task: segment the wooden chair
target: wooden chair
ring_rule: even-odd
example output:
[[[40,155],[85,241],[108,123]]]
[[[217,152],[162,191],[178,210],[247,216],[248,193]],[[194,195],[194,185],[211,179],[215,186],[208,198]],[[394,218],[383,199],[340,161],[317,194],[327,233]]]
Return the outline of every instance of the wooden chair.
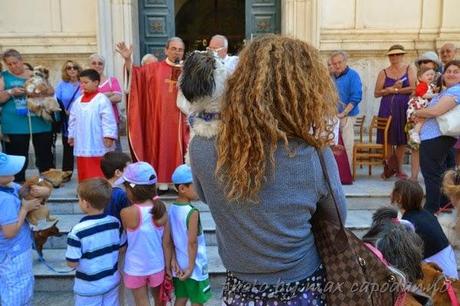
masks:
[[[363,143],[363,140],[364,124],[366,116],[364,115],[361,116],[357,117],[356,118],[354,125],[354,128],[359,130],[359,143]]]
[[[355,179],[357,165],[367,165],[369,169],[369,175],[372,175],[372,165],[382,165],[384,160],[387,155],[388,134],[391,121],[391,116],[387,118],[383,118],[374,116],[369,127],[369,142],[367,143],[359,142],[361,143],[355,143],[353,149],[353,179]],[[373,143],[373,137],[374,129],[376,134],[379,130],[383,132],[384,138],[384,144],[379,144]]]

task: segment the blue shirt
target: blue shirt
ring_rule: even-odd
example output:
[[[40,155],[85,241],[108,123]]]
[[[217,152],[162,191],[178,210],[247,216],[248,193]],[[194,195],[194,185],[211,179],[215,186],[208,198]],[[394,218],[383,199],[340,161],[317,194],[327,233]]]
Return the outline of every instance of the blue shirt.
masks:
[[[64,81],[60,81],[56,86],[55,93],[55,97],[62,103],[61,107],[64,107],[64,110],[69,111],[72,105],[72,102],[76,100],[81,94],[80,89],[80,82],[73,83]],[[64,136],[68,137],[68,116],[66,116],[65,121],[62,127],[62,132]]]
[[[10,183],[10,187],[0,186],[0,226],[3,226],[17,223],[21,206],[21,203],[18,192],[21,186],[15,183]],[[14,238],[7,239],[4,235],[4,231],[0,230],[0,262],[4,256],[8,254],[12,256],[16,256],[29,249],[32,247],[32,243],[31,230],[26,220]]]
[[[354,107],[352,109],[348,114],[348,116],[355,116],[359,114],[359,104],[362,99],[362,85],[360,77],[358,73],[354,70],[348,67],[347,67],[343,73],[338,76],[334,78],[335,83],[338,93],[340,101],[338,108],[338,112],[342,112],[349,103],[352,103]]]
[[[442,134],[440,130],[439,125],[435,117],[434,118],[430,118],[425,121],[423,125],[420,133],[420,137],[422,141],[436,138],[442,136]],[[439,94],[434,97],[429,104],[428,108],[432,107],[439,103],[442,97],[449,96],[453,97],[457,105],[460,104],[460,84],[451,87],[444,90]]]
[[[79,295],[86,296],[102,295],[117,287],[120,281],[120,275],[118,271],[118,265],[119,249],[126,243],[126,239],[125,235],[120,233],[121,224],[116,218],[103,214],[99,215],[85,216],[79,223],[74,226],[68,235],[66,256],[66,260],[72,262],[78,262],[77,270],[75,275],[74,292]]]
[[[25,96],[20,96],[18,97],[12,97],[2,105],[1,117],[2,131],[5,134],[30,134],[27,104],[27,100]],[[51,132],[51,124],[42,118],[37,116],[34,113],[30,113],[32,128],[32,133]],[[3,77],[5,85],[5,90],[17,87],[23,87],[26,79],[14,75],[7,71],[4,71],[0,73]]]
[[[122,188],[118,187],[113,187],[112,190],[111,200],[103,212],[109,215],[113,216],[119,220],[121,223],[121,220],[120,213],[122,209],[128,206],[128,199],[126,195],[126,193]]]

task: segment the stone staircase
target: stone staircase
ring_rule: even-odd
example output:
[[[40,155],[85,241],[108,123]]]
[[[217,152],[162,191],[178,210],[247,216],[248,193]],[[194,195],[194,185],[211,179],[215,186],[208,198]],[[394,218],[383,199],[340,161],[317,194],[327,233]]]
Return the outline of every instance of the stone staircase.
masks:
[[[394,181],[384,182],[374,177],[369,177],[362,175],[354,185],[343,187],[347,196],[348,207],[346,227],[350,229],[360,237],[369,229],[372,214],[377,208],[389,203],[389,195]],[[59,219],[58,226],[63,235],[59,237],[51,237],[47,242],[43,251],[44,257],[51,266],[58,270],[68,270],[65,264],[66,235],[71,229],[83,216],[78,205],[76,194],[76,182],[73,180],[61,188],[55,189],[48,203],[51,213]],[[56,273],[38,261],[38,257],[34,253],[34,263],[33,268],[36,279],[35,292],[35,305],[50,305],[50,299],[54,299],[52,305],[70,305],[69,300],[72,296],[72,289],[74,272],[64,273]],[[212,287],[214,294],[213,300],[207,305],[219,305],[220,290],[225,277],[225,270],[218,254],[217,247],[215,224],[207,206],[200,202],[195,202],[196,207],[199,208],[206,239],[209,264],[209,270]],[[174,195],[166,195],[161,198],[168,204],[174,199]]]
[[[348,208],[346,227],[350,229],[360,237],[367,231],[371,222],[371,216],[376,209],[390,202],[389,197],[395,180],[382,181],[378,176],[381,172],[381,168],[374,169],[374,176],[367,176],[367,169],[359,169],[356,182],[352,185],[343,187],[347,197]],[[76,193],[76,178],[61,188],[55,189],[48,203],[51,213],[59,219],[58,227],[63,235],[59,237],[51,237],[47,242],[43,251],[44,257],[51,266],[58,270],[68,270],[65,264],[65,253],[67,234],[70,230],[82,218],[82,213],[79,208]],[[57,305],[73,305],[72,289],[74,276],[74,272],[66,273],[56,273],[38,261],[38,257],[34,253],[34,263],[33,267],[36,280],[34,298],[34,305]],[[216,228],[208,207],[202,203],[198,202],[194,204],[199,208],[206,239],[210,278],[214,298],[206,305],[220,305],[220,295],[222,284],[225,278],[225,270],[218,254],[216,236]],[[27,176],[37,175],[37,171],[33,168],[33,158],[27,172]],[[175,199],[173,195],[162,196],[162,200],[168,204]],[[60,164],[60,140],[59,139],[57,145],[58,165]],[[122,141],[124,148],[128,148],[124,136]]]

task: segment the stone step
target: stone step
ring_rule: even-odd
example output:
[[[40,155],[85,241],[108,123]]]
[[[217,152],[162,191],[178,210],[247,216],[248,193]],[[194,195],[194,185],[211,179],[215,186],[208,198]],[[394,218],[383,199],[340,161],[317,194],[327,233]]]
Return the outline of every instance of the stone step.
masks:
[[[83,218],[83,214],[57,214],[53,216],[60,220],[57,225],[62,236],[58,237],[50,237],[44,246],[47,249],[52,249],[65,248],[67,236],[73,226],[78,223],[81,218]],[[347,216],[346,227],[355,232],[356,235],[361,236],[370,226],[373,210],[369,210],[349,210]],[[205,210],[204,212],[199,206],[200,211],[200,217],[205,235],[207,245],[213,246],[217,245],[216,230],[216,226],[210,212]]]
[[[69,271],[69,269],[66,265],[65,258],[65,249],[48,249],[43,251],[43,256],[48,264],[54,269],[63,273],[59,273],[52,270],[43,263],[39,261],[37,253],[34,251],[33,258],[33,269],[35,277],[35,291],[71,291],[72,289],[73,281],[75,273],[74,271]],[[221,279],[225,274],[226,271],[218,254],[217,246],[208,246],[207,249],[209,276],[210,274],[211,281],[215,278]]]

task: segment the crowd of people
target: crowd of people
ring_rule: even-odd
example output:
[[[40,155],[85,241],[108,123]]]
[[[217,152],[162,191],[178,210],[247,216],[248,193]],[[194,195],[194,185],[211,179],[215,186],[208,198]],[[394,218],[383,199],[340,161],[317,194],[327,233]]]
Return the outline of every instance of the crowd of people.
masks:
[[[131,290],[136,305],[149,305],[150,292],[157,306],[169,302],[170,288],[175,287],[175,305],[203,305],[211,297],[204,235],[198,211],[191,202],[199,199],[208,205],[215,221],[219,254],[227,271],[222,298],[224,305],[327,305],[328,293],[323,291],[330,271],[317,247],[312,219],[318,215],[336,225],[344,224],[347,215],[346,202],[334,153],[335,124],[337,120],[349,164],[354,140],[353,126],[362,98],[362,85],[358,72],[347,65],[348,55],[342,51],[333,52],[325,66],[318,50],[303,41],[276,35],[263,36],[251,41],[236,58],[227,54],[228,43],[224,36],[216,35],[210,40],[209,51],[230,71],[220,103],[218,131],[216,138],[194,135],[190,143],[186,117],[176,105],[185,43],[178,37],[169,38],[165,48],[166,60],[146,59],[140,68],[132,64],[132,48],[122,42],[116,46],[129,72],[128,133],[133,160],[121,151],[119,144],[119,115],[117,104],[121,101],[122,91],[117,80],[104,74],[105,59],[96,53],[89,58],[89,69],[83,70],[75,61],[66,61],[62,68],[62,79],[52,93],[61,105],[60,119],[64,146],[63,167],[72,171],[74,156],[77,164],[79,205],[85,216],[68,234],[66,259],[68,266],[76,269],[74,289],[76,305],[117,305],[123,302],[125,290]],[[458,278],[454,251],[434,214],[449,203],[456,207],[460,198],[460,170],[448,170],[455,167],[454,146],[458,139],[442,134],[435,118],[460,105],[460,61],[455,61],[455,46],[446,43],[441,49],[441,62],[435,52],[427,52],[417,59],[415,67],[404,62],[405,49],[399,45],[392,45],[387,53],[391,65],[379,72],[374,92],[376,97],[382,97],[378,116],[392,116],[388,151],[396,154],[400,166],[391,199],[395,209],[375,214],[372,226],[364,241],[413,284],[423,278],[423,263],[435,263],[447,276]],[[1,117],[2,131],[8,138],[0,158],[0,203],[3,212],[0,216],[0,300],[2,305],[22,305],[30,302],[33,295],[32,244],[26,213],[39,207],[38,201],[20,199],[18,191],[25,178],[29,138],[33,139],[39,172],[54,167],[51,149],[53,142],[52,124],[29,113],[23,85],[32,73],[25,68],[20,52],[9,50],[2,55],[8,70],[3,71],[0,86],[0,102],[4,102]],[[157,195],[171,183],[178,194],[174,203],[167,208]],[[412,175],[410,180],[401,167],[409,139],[413,157]],[[424,193],[417,180],[418,156],[426,188],[426,202],[422,205]],[[399,250],[391,234],[407,240],[407,247]],[[190,154],[190,166],[183,164],[187,146]],[[47,193],[38,187],[33,194]],[[376,140],[382,144],[382,134]]]

